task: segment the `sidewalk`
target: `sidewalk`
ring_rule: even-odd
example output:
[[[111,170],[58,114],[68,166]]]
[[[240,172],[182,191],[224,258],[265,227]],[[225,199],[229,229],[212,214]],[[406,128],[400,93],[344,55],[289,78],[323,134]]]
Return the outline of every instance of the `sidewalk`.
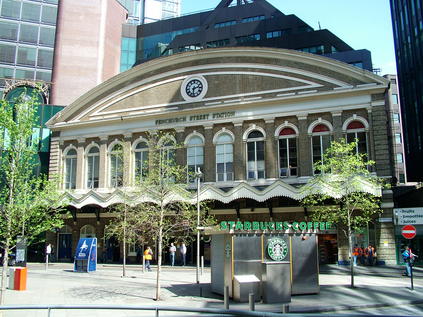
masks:
[[[46,272],[43,264],[32,263],[28,264],[28,290],[22,292],[7,290],[4,305],[40,305],[44,304],[67,305],[87,304],[92,305],[136,305],[216,308],[223,309],[223,297],[210,291],[210,271],[207,267],[201,278],[202,298],[199,288],[195,283],[195,267],[172,267],[164,266],[161,277],[162,287],[162,301],[154,302],[156,277],[155,266],[152,272],[142,273],[141,266],[127,266],[127,278],[122,278],[122,267],[118,265],[98,265],[98,271],[91,273],[73,273],[71,264],[51,264]],[[350,288],[349,267],[331,265],[320,267],[320,294],[294,296],[289,306],[290,312],[305,313],[363,309],[364,308],[419,304],[423,304],[423,268],[415,268],[414,291],[410,290],[410,279],[402,276],[403,267],[356,267],[355,288]],[[90,311],[89,316],[151,316],[153,312],[125,312],[121,313],[102,311]],[[256,311],[281,312],[282,305],[256,303]],[[87,316],[87,311],[54,311],[51,316]],[[248,303],[230,302],[230,309],[248,309]],[[3,316],[29,316],[28,312],[15,312],[5,312]],[[31,311],[30,316],[47,316],[45,311]],[[189,314],[160,313],[160,316],[185,316]]]

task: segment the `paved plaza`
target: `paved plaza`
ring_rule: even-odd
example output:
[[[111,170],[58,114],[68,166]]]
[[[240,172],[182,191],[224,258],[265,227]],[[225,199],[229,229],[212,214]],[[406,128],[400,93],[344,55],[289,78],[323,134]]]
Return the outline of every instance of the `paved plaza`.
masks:
[[[71,264],[51,264],[46,272],[44,264],[30,263],[28,267],[27,291],[6,290],[5,305],[125,305],[172,306],[195,308],[216,308],[223,309],[223,297],[210,292],[210,269],[206,268],[201,278],[202,297],[195,281],[195,267],[163,267],[162,276],[162,300],[158,302],[154,300],[156,271],[142,273],[141,266],[127,266],[126,277],[122,277],[122,266],[98,264],[98,271],[91,273],[73,273]],[[350,289],[349,267],[331,265],[320,267],[320,294],[313,295],[294,296],[288,310],[293,313],[380,314],[386,315],[385,310],[394,312],[402,307],[402,315],[410,314],[410,316],[423,315],[423,309],[418,305],[423,305],[423,269],[415,268],[414,291],[410,290],[410,279],[402,276],[403,267],[357,267],[355,280],[356,288]],[[107,311],[103,310],[89,311],[83,310],[65,311],[52,311],[50,316],[154,316],[155,312],[141,311]],[[6,311],[2,316],[47,316],[47,311]],[[256,311],[281,312],[282,305],[256,303]],[[238,303],[230,301],[230,309],[248,309],[248,303]],[[187,313],[160,312],[160,316],[193,316]]]

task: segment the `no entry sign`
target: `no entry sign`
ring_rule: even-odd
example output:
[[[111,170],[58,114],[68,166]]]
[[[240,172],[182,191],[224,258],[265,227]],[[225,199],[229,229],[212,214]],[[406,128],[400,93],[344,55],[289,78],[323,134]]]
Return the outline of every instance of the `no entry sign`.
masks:
[[[402,236],[407,239],[413,239],[416,235],[416,228],[414,226],[410,225],[406,225],[402,228],[401,232]]]

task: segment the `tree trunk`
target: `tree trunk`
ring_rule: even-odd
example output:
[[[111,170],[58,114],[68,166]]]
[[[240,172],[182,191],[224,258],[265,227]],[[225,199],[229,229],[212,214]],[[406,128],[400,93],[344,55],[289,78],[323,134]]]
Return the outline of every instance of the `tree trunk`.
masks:
[[[123,269],[122,276],[125,277],[126,275],[126,214],[126,205],[124,208],[124,219],[123,236],[123,264],[122,271]]]
[[[352,250],[352,237],[351,222],[350,215],[348,215],[348,244],[349,252],[350,264],[351,282],[351,288],[354,288],[354,268]]]
[[[4,245],[3,264],[1,281],[0,300],[0,305],[3,306],[4,304],[4,297],[6,288],[7,278],[8,263],[9,243],[9,239],[6,239],[5,246]]]
[[[163,203],[161,204],[160,217],[159,229],[158,240],[157,261],[156,285],[156,301],[160,300],[160,287],[161,289],[160,281],[160,277],[162,258],[162,253],[163,233],[163,215],[164,217]]]

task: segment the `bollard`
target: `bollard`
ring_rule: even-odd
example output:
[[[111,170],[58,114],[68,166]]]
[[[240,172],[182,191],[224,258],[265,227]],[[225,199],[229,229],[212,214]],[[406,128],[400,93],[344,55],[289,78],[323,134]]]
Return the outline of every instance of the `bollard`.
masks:
[[[255,304],[254,293],[249,293],[249,310],[251,311],[255,311]]]
[[[201,256],[201,275],[203,275],[204,267],[204,256]]]
[[[142,260],[142,273],[144,273],[145,269],[145,259],[143,255]]]
[[[204,296],[202,294],[202,288],[200,285],[200,290],[199,295],[200,297]]]
[[[229,286],[225,286],[224,289],[224,305],[225,309],[229,310]]]
[[[49,258],[48,260],[49,255],[47,253],[46,256],[45,269],[47,272],[48,268]]]
[[[286,314],[289,313],[289,304],[283,304],[282,307],[282,313]]]

